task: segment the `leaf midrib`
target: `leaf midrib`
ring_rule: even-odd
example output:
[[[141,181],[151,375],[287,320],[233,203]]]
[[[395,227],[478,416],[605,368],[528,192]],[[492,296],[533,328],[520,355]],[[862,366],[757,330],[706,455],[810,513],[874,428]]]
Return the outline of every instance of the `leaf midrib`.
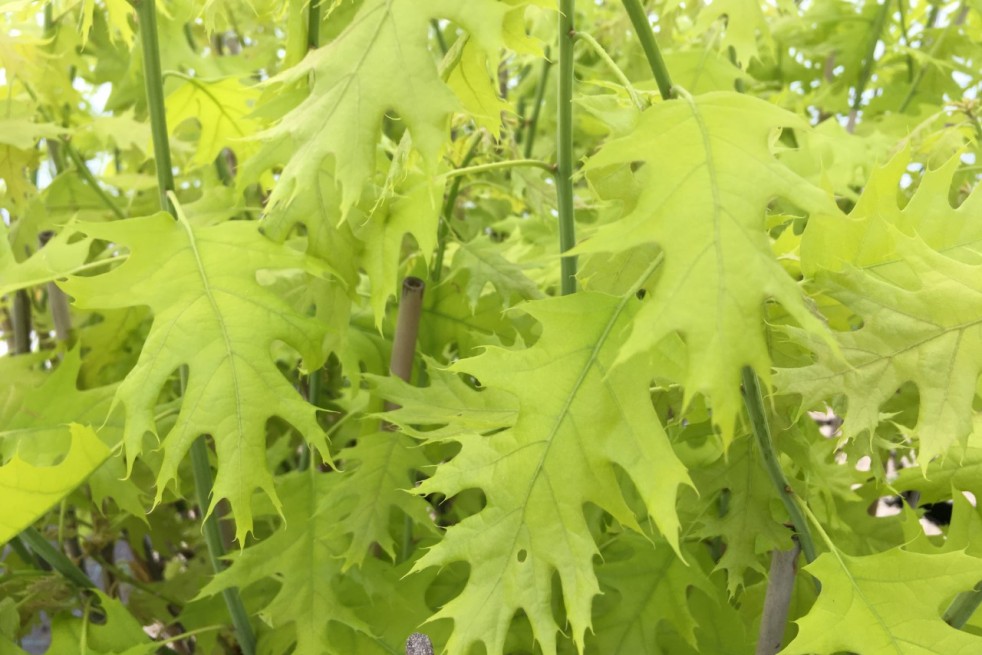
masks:
[[[185,216],[179,212],[177,220],[186,233],[204,294],[208,301],[221,332],[229,367],[231,371],[230,378],[231,378],[236,411],[237,434],[240,438],[245,433],[241,408],[242,400],[239,382],[236,370],[232,341],[223,315],[213,294],[204,263],[198,250],[196,238],[190,224]]]

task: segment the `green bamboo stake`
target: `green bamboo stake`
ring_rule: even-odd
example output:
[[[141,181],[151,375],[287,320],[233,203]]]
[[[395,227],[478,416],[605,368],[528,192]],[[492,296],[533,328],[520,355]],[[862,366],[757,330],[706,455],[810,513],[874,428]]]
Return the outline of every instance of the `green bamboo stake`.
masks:
[[[156,23],[155,0],[137,0],[135,4],[140,28],[144,62],[144,73],[157,173],[160,207],[176,217],[176,210],[168,195],[175,190],[171,166],[163,93],[162,77]],[[211,565],[216,574],[224,569],[222,561],[225,551],[216,516],[208,513],[212,492],[213,481],[205,439],[202,435],[192,443],[190,450],[198,504],[203,514],[203,531]],[[244,655],[255,655],[255,637],[237,587],[223,590],[223,596],[235,630],[240,648]],[[186,390],[186,369],[181,370],[181,392]]]
[[[661,97],[665,100],[672,98],[672,80],[659,49],[646,13],[638,0],[621,0],[628,14],[649,64],[658,86]]]
[[[573,47],[575,38],[574,19],[575,0],[560,0],[559,25],[559,75],[558,98],[557,163],[558,172],[556,182],[557,189],[560,239],[560,252],[564,253],[575,247],[575,220],[573,202],[573,147],[572,122],[573,106],[572,102],[573,80]],[[573,294],[576,290],[576,279],[577,261],[575,256],[563,256],[561,260],[561,295]]]
[[[774,448],[764,406],[763,398],[757,375],[748,365],[742,369],[742,378],[745,404],[755,438],[768,474],[777,490],[794,526],[802,550],[808,562],[812,562],[817,556],[815,545],[805,515],[795,500],[793,491],[785,476]]]

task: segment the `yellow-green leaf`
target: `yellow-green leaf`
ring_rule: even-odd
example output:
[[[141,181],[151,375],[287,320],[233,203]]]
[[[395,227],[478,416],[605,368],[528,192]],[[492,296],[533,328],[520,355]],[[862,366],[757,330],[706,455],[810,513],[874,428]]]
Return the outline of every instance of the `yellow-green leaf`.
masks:
[[[64,459],[56,466],[34,467],[15,455],[6,465],[0,467],[0,488],[4,501],[4,510],[0,515],[0,543],[5,543],[29,526],[84,481],[110,456],[110,450],[90,427],[71,423],[71,445]]]

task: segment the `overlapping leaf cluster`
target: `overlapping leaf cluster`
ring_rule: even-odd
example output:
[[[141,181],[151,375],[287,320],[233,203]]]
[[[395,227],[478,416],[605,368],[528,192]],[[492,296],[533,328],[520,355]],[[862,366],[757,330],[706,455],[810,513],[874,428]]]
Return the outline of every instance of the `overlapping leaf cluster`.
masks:
[[[0,278],[6,347],[0,362],[0,487],[13,508],[0,517],[0,649],[16,653],[42,616],[50,617],[52,652],[150,653],[164,646],[219,654],[237,649],[224,599],[240,597],[262,653],[394,653],[412,631],[424,630],[445,653],[754,653],[768,588],[770,552],[794,544],[782,496],[792,496],[809,517],[821,555],[798,573],[782,653],[972,653],[982,650],[977,617],[962,631],[941,615],[982,577],[981,517],[960,492],[977,495],[982,397],[982,192],[978,191],[980,12],[970,4],[863,2],[649,2],[644,4],[676,89],[662,99],[622,2],[575,3],[574,34],[556,34],[555,3],[538,0],[161,1],[157,16],[176,216],[161,212],[141,49],[146,30],[125,1],[19,2],[4,7],[0,54],[5,113],[0,124]],[[574,97],[575,207],[580,290],[560,296],[556,182],[556,41],[576,36]],[[412,274],[427,283],[411,380],[388,376],[401,280]],[[742,368],[752,367],[768,389],[767,409],[787,487],[775,486],[748,427]],[[74,589],[17,535],[29,527],[97,576],[98,592]],[[901,491],[953,507],[951,524],[926,537],[912,508],[884,517],[879,499]],[[216,481],[208,506],[198,506],[188,451],[197,439],[205,446]],[[213,571],[199,525],[203,515],[219,517],[230,556]]]

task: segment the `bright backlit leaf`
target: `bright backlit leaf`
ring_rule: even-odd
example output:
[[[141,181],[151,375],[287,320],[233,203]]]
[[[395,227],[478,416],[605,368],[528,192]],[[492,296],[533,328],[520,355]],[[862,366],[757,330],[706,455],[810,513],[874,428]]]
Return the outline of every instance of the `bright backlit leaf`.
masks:
[[[0,488],[3,494],[5,508],[0,518],[0,543],[6,543],[30,525],[82,483],[110,456],[110,450],[89,426],[71,424],[71,445],[62,461],[54,466],[37,467],[26,463],[16,455],[0,468]]]
[[[164,455],[158,479],[157,502],[163,497],[165,485],[177,477],[177,468],[194,439],[206,434],[213,436],[219,464],[211,506],[227,497],[235,515],[238,540],[252,530],[251,495],[260,488],[276,501],[273,479],[266,467],[266,420],[281,417],[300,431],[328,459],[325,437],[315,418],[315,408],[303,400],[277,367],[270,350],[276,340],[299,352],[310,366],[322,363],[323,326],[301,314],[270,289],[257,282],[257,273],[266,270],[299,269],[325,275],[324,269],[299,252],[264,238],[253,223],[232,221],[205,227],[193,227],[183,216],[177,221],[164,212],[147,217],[78,227],[89,236],[113,241],[131,250],[127,261],[104,275],[71,278],[63,286],[80,307],[98,309],[149,305],[155,318],[137,364],[118,388],[117,401],[126,409],[125,450],[130,459],[142,453],[144,434],[157,432],[154,411],[161,388],[178,375],[182,366],[188,366],[186,389],[177,423],[162,439]]]

